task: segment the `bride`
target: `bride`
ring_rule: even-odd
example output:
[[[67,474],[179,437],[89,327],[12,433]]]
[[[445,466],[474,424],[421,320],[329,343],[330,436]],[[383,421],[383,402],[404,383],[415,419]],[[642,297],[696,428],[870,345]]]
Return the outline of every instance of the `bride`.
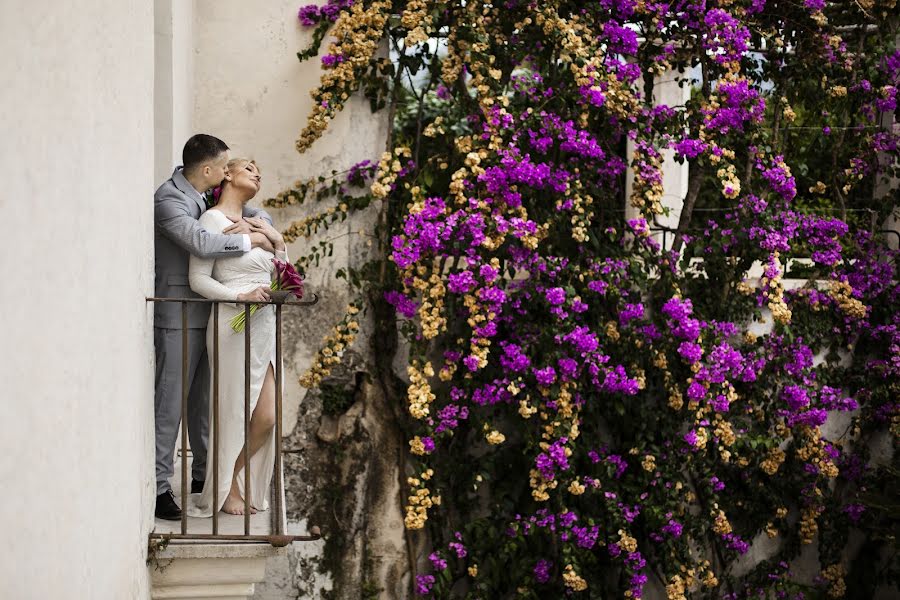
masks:
[[[244,447],[245,343],[244,333],[235,333],[230,324],[231,319],[245,308],[243,304],[220,304],[218,335],[219,341],[219,407],[218,430],[214,426],[213,406],[210,402],[210,450],[218,437],[218,453],[215,458],[219,473],[219,484],[216,496],[219,506],[213,507],[213,477],[208,476],[201,494],[192,498],[188,511],[191,516],[210,517],[215,509],[237,515],[244,514],[246,494],[250,500],[251,512],[267,509],[267,496],[274,468],[275,448],[275,390],[274,371],[275,349],[275,314],[273,305],[260,306],[246,325],[251,331],[250,364],[250,409],[252,414],[249,431],[250,489],[244,490]],[[273,244],[275,255],[258,247],[239,256],[210,259],[191,257],[189,276],[190,287],[196,292],[209,299],[242,302],[267,301],[274,268],[272,257],[287,260],[285,243],[279,232],[262,219],[247,218],[253,229],[264,234]],[[242,208],[260,189],[260,173],[254,161],[239,158],[229,160],[217,205],[200,216],[200,224],[209,232],[220,232],[242,216]],[[213,357],[214,313],[211,313],[207,334],[208,354]]]

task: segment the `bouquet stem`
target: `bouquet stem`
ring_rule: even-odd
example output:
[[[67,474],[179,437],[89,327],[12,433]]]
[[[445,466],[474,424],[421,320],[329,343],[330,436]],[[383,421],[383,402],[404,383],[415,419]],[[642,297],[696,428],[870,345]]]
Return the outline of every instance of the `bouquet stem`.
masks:
[[[246,323],[246,310],[241,310],[235,317],[231,319],[230,324],[234,332],[239,333],[244,330]],[[252,304],[249,312],[251,317],[259,309],[261,305],[257,304]],[[270,289],[274,290],[278,289],[276,280],[270,283]]]

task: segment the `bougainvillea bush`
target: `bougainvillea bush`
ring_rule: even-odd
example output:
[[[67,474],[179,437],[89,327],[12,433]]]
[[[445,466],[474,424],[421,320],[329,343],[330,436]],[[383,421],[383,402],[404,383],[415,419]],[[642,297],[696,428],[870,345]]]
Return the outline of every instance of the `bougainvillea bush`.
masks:
[[[393,128],[386,153],[345,173],[301,183],[268,201],[276,206],[314,200],[331,207],[290,227],[289,239],[310,238],[357,210],[377,210],[382,259],[344,274],[388,338],[399,329],[411,348],[402,401],[412,460],[404,500],[407,529],[427,535],[433,552],[415,576],[415,593],[438,598],[579,597],[757,598],[872,597],[876,588],[897,585],[897,465],[892,455],[900,428],[900,324],[897,252],[889,249],[883,224],[896,205],[898,134],[892,129],[900,72],[896,1],[753,0],[437,1],[331,0],[299,9],[300,25],[315,28],[314,44],[298,57],[322,60],[323,77],[297,151],[308,149],[355,92],[390,112]],[[339,360],[352,315],[347,316],[302,381],[313,388]],[[689,169],[686,198],[663,188],[662,165],[672,158]],[[661,85],[685,86],[684,104],[666,106],[657,96]],[[663,231],[659,218],[677,207],[678,227]],[[797,573],[797,558],[806,554],[818,572]],[[802,280],[785,272],[791,262],[802,265]]]

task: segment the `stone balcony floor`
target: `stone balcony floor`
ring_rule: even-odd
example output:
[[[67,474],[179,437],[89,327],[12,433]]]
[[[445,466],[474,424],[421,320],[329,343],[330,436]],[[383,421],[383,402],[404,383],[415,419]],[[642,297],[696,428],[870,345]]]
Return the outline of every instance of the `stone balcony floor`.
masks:
[[[220,511],[218,515],[219,534],[226,535],[244,535],[244,515],[231,515]],[[250,522],[250,535],[267,535],[271,533],[271,522],[272,516],[270,510],[251,515]],[[212,518],[188,517],[187,530],[189,534],[212,534]],[[176,453],[175,468],[175,474],[171,480],[173,490],[178,504],[182,504],[181,487],[181,460],[180,451]],[[174,521],[155,519],[155,523],[153,533],[181,533],[181,521]],[[188,476],[190,482],[190,471],[191,455],[189,450],[188,455]],[[273,505],[270,498],[270,507]]]

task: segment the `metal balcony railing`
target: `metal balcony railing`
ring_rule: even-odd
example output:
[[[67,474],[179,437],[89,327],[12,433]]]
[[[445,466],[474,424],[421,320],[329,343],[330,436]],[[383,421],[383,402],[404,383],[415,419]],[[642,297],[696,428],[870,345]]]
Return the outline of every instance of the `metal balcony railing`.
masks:
[[[181,432],[181,499],[182,515],[179,533],[150,533],[150,542],[165,543],[174,540],[205,542],[264,542],[276,546],[285,546],[295,541],[311,541],[321,538],[317,527],[312,528],[309,535],[289,535],[285,533],[285,517],[282,454],[282,384],[283,380],[282,351],[282,307],[308,307],[318,303],[318,296],[313,293],[311,299],[290,301],[248,302],[221,301],[198,298],[146,298],[149,303],[180,303],[182,316],[182,371]],[[188,350],[187,323],[188,305],[193,303],[212,304],[213,348],[208,349],[212,379],[210,401],[212,405],[212,418],[211,427],[218,432],[219,404],[219,305],[223,303],[244,305],[245,326],[244,330],[245,350],[244,435],[244,490],[250,489],[251,467],[248,447],[250,420],[250,351],[252,322],[250,311],[252,304],[274,305],[276,317],[275,364],[275,464],[270,506],[270,534],[251,534],[251,511],[249,494],[245,494],[243,533],[220,533],[218,492],[219,476],[218,451],[219,435],[212,435],[213,446],[207,454],[212,457],[213,509],[210,533],[190,531],[187,511],[189,486],[187,452],[187,413],[189,386],[188,375]]]

